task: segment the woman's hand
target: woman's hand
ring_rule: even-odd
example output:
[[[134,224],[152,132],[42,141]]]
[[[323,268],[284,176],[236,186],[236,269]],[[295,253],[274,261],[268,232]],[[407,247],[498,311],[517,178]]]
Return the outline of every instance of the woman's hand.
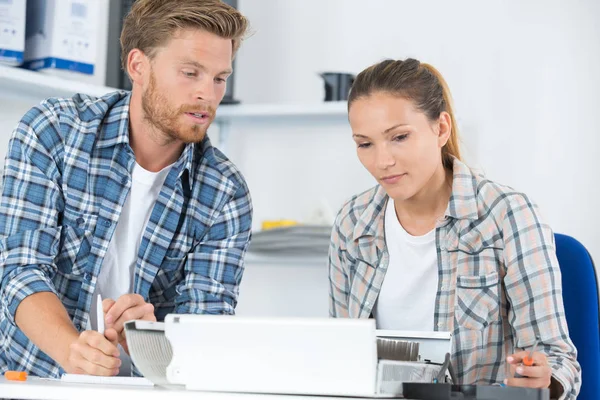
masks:
[[[525,365],[524,360],[530,356],[530,351],[522,351],[507,357],[507,363],[511,365],[511,370],[520,375],[520,377],[510,377],[505,379],[504,383],[509,386],[535,388],[549,388],[551,383],[552,374],[552,370],[547,361],[546,354],[539,352],[534,352],[532,358],[533,364],[530,366]]]

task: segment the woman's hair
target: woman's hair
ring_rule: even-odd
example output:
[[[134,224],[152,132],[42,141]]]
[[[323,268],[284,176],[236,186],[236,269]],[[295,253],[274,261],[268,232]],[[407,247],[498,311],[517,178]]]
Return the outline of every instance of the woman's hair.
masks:
[[[248,21],[239,11],[219,0],[137,0],[133,5],[131,10],[124,19],[120,40],[121,46],[121,60],[123,69],[127,72],[127,59],[130,51],[137,48],[153,59],[155,50],[169,41],[177,30],[189,28],[198,29],[212,33],[226,39],[231,39],[233,54],[237,51],[248,29]]]
[[[349,93],[348,109],[355,100],[371,95],[377,92],[382,92],[401,97],[413,101],[419,111],[423,112],[432,121],[437,120],[442,112],[446,112],[450,115],[452,127],[448,141],[442,149],[442,159],[444,166],[448,169],[452,168],[453,157],[460,159],[459,134],[453,110],[452,99],[448,86],[441,74],[432,66],[414,59],[404,60],[386,60],[371,66],[364,70],[356,78]]]

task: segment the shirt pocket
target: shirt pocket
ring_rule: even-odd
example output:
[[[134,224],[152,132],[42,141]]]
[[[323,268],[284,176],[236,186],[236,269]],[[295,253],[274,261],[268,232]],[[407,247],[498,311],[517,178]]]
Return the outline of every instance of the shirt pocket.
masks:
[[[184,274],[185,266],[188,257],[187,253],[180,251],[173,252],[168,252],[165,256],[152,284],[152,293],[158,295],[164,294],[165,290],[182,280]]]
[[[187,260],[188,253],[183,251],[170,251],[166,253],[166,254],[161,264],[161,268],[160,269],[168,271],[175,271],[183,268]]]
[[[58,271],[64,274],[80,275],[84,273],[93,243],[93,235],[96,225],[98,219],[97,215],[82,215],[74,219],[65,217],[63,221],[61,236],[60,252],[56,259],[56,263]]]
[[[179,232],[175,234],[168,248],[155,277],[152,283],[150,296],[156,299],[158,303],[168,302],[170,306],[176,294],[175,287],[184,280],[185,270],[186,265],[189,261],[190,253],[194,251],[196,247],[194,236],[190,234],[188,224],[188,228],[184,228]]]
[[[165,256],[156,274],[152,283],[149,295],[151,303],[155,305],[155,315],[160,322],[168,312],[172,312],[175,306],[175,299],[177,295],[177,286],[184,282],[184,268],[187,261],[187,253],[179,252],[168,252]]]
[[[482,330],[488,327],[492,323],[498,321],[500,316],[499,277],[498,272],[492,272],[487,274],[478,276],[458,275],[457,280],[455,315],[456,320],[459,326],[471,330]]]

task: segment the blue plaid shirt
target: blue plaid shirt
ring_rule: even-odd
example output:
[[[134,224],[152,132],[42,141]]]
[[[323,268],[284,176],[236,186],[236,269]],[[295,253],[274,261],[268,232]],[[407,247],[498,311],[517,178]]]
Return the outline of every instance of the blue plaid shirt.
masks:
[[[0,213],[0,371],[19,370],[38,376],[57,377],[63,372],[59,365],[32,343],[15,324],[15,312],[23,299],[37,292],[53,292],[60,298],[78,331],[85,329],[94,289],[107,249],[131,186],[131,173],[136,159],[129,145],[129,93],[116,92],[97,99],[79,95],[69,99],[49,99],[29,111],[19,123],[11,138],[5,164]],[[251,201],[245,181],[234,165],[205,138],[201,144],[188,144],[167,176],[142,237],[133,279],[135,292],[154,305],[156,318],[160,321],[169,313],[234,314],[243,270],[243,260],[251,235]]]

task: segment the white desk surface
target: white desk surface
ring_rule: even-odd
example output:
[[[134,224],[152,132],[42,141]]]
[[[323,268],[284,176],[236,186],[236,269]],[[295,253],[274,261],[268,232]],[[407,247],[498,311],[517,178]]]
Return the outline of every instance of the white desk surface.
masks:
[[[299,395],[257,394],[243,393],[209,392],[188,391],[180,389],[170,389],[159,387],[147,387],[116,385],[101,385],[66,383],[58,381],[30,377],[24,382],[6,381],[4,377],[0,377],[0,399],[4,398],[13,399],[59,400],[115,400],[119,399],[136,400],[185,400],[189,399],[200,400],[309,400],[344,399],[341,397],[326,397]],[[364,400],[366,398],[349,397],[345,399]]]

